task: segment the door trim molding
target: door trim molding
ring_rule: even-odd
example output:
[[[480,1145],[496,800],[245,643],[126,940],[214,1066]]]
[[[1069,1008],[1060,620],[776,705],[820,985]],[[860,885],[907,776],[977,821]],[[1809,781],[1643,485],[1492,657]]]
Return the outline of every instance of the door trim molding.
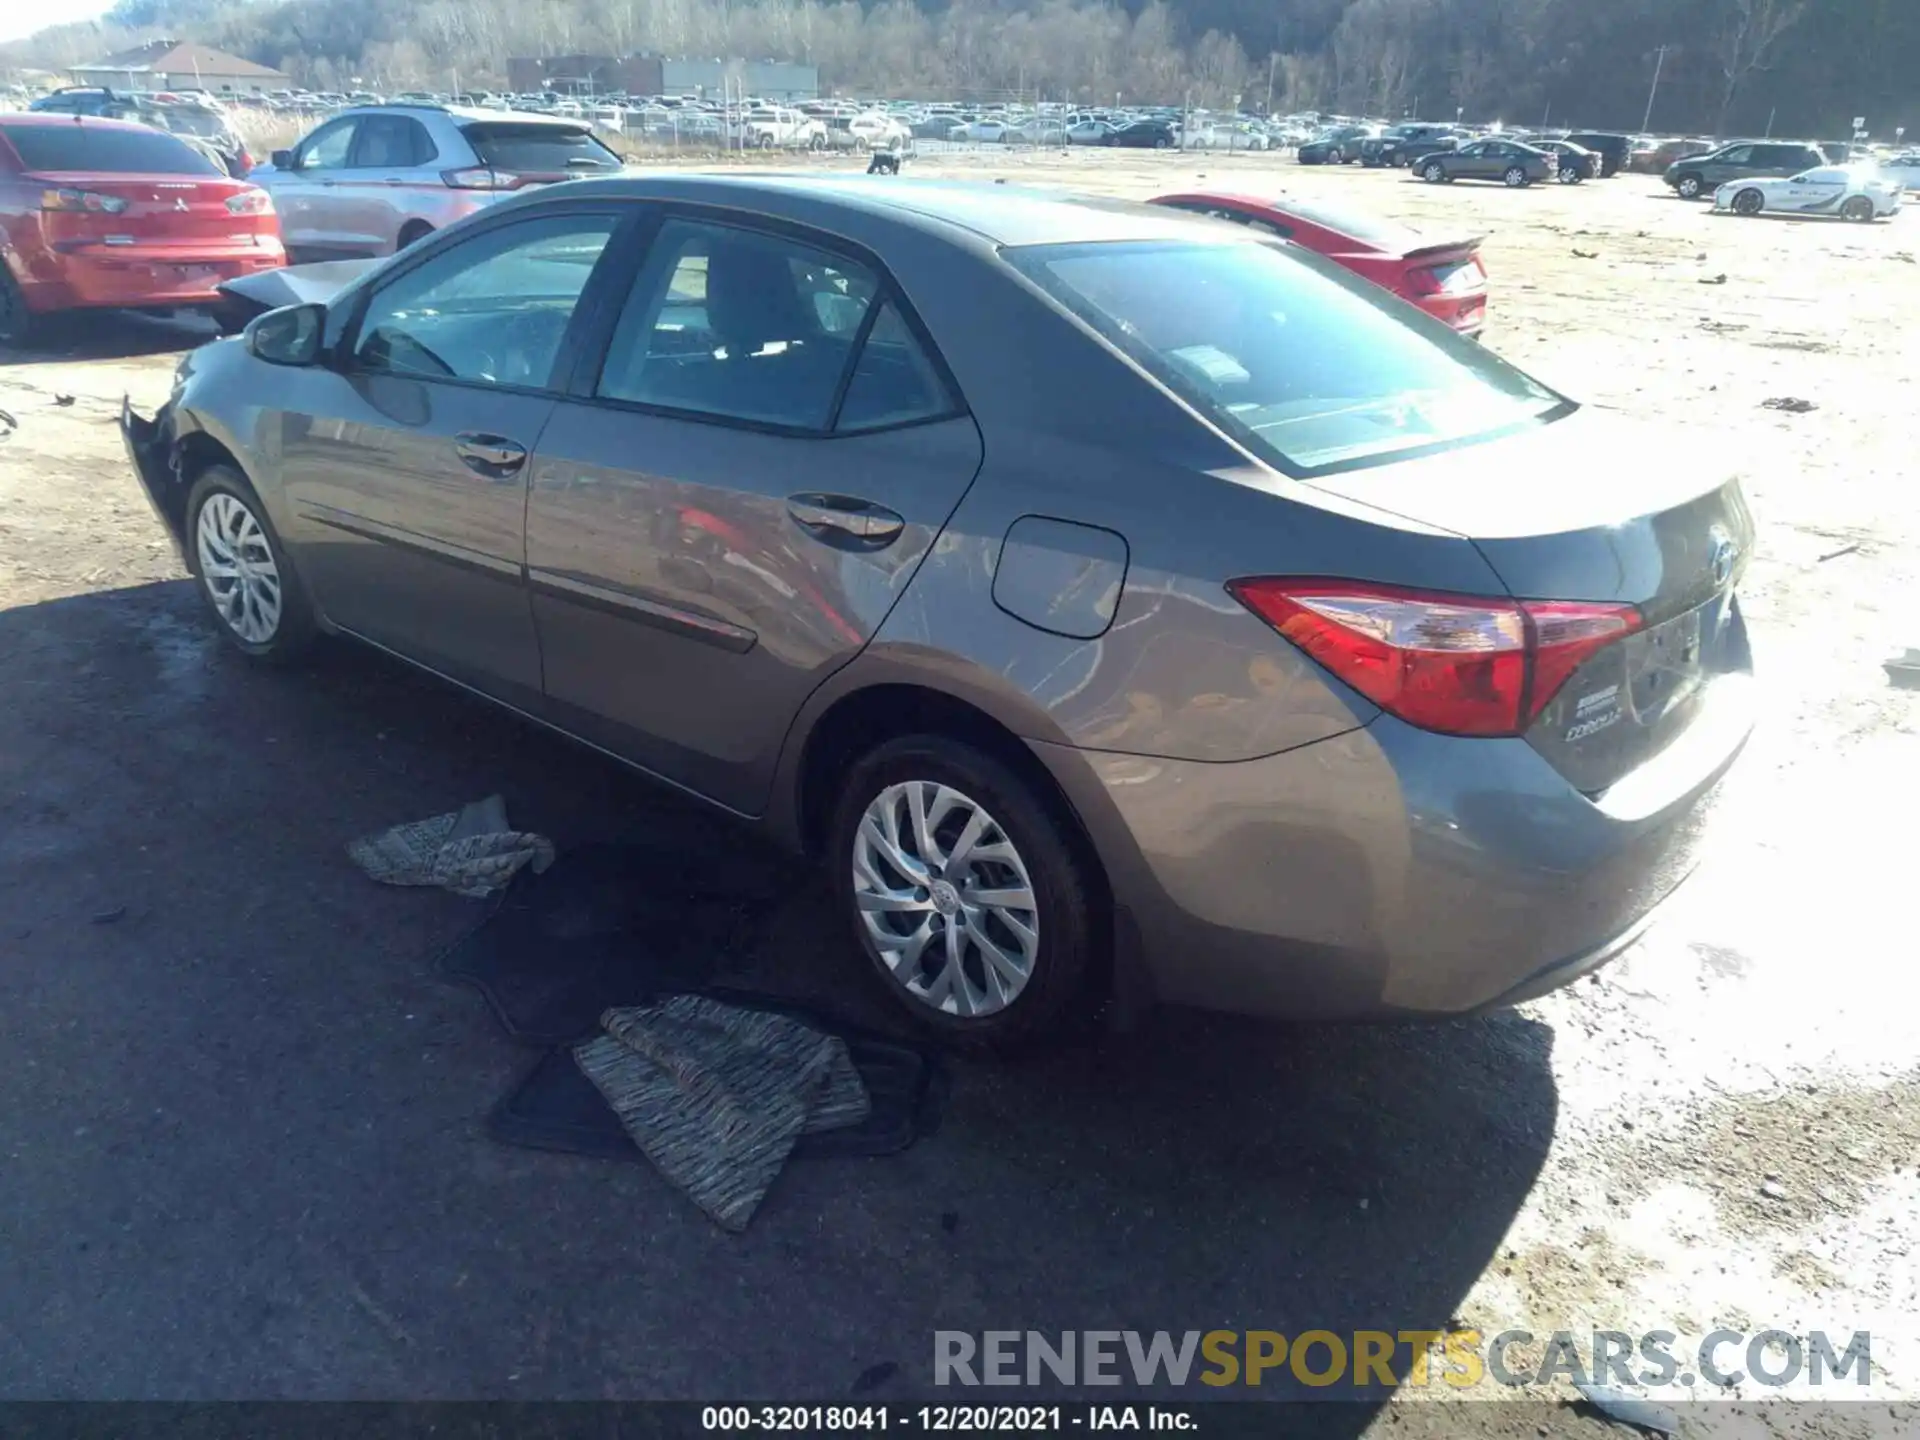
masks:
[[[535,593],[646,624],[684,638],[699,641],[736,654],[745,654],[757,644],[757,632],[703,614],[660,602],[598,580],[591,580],[574,573],[535,568],[526,573]]]

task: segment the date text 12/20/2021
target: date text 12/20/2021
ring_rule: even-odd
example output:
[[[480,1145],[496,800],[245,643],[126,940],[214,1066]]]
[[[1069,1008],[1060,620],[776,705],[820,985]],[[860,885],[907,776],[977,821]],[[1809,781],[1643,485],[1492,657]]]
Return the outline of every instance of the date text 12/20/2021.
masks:
[[[1057,1406],[932,1405],[912,1407],[879,1405],[705,1406],[701,1412],[701,1429],[719,1433],[779,1432],[810,1435],[829,1432],[920,1431],[931,1433],[981,1433],[1107,1431],[1197,1432],[1200,1428],[1191,1411],[1174,1407],[1120,1404]]]

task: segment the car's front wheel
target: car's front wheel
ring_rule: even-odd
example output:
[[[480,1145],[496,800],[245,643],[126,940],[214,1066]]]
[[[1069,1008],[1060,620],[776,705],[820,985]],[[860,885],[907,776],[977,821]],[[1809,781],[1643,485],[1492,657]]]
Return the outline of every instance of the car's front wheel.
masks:
[[[847,922],[887,992],[924,1028],[958,1043],[997,1047],[1025,1044],[1056,1030],[1085,995],[1100,932],[1094,878],[1059,811],[1008,766],[973,746],[940,735],[915,735],[884,743],[856,764],[843,786],[831,830],[827,868]]]
[[[1680,197],[1689,200],[1697,199],[1705,188],[1701,176],[1693,174],[1684,174],[1677,179],[1675,188]]]
[[[1425,180],[1430,183],[1441,183],[1447,178],[1444,166],[1438,162],[1432,162],[1427,165],[1422,172]]]
[[[282,544],[255,493],[242,476],[226,465],[209,466],[192,488],[186,510],[188,554],[202,594],[227,640],[248,657],[266,663],[283,663],[294,658],[310,644],[316,631],[313,617]]]

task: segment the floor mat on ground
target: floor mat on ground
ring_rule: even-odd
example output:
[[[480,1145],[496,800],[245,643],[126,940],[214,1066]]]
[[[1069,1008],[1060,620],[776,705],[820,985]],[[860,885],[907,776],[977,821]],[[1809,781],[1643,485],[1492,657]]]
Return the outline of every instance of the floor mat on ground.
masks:
[[[937,1127],[946,1089],[934,1058],[909,1044],[848,1024],[807,1006],[709,983],[718,961],[762,941],[763,925],[796,878],[772,862],[736,852],[721,857],[635,844],[603,844],[565,851],[544,874],[520,874],[483,922],[440,955],[440,974],[478,989],[511,1039],[546,1050],[488,1116],[488,1134],[510,1145],[636,1161],[645,1157],[567,1047],[598,1032],[604,1012],[685,991],[789,1015],[843,1038],[872,1101],[869,1117],[859,1125],[799,1137],[793,1156],[891,1155]]]

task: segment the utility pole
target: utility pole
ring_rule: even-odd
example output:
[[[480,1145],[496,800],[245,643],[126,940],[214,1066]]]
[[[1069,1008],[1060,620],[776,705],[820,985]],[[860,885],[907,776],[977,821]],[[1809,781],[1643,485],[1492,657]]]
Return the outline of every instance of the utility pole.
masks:
[[[1270,117],[1272,112],[1272,100],[1277,62],[1277,52],[1270,52],[1269,69],[1269,76],[1267,84],[1266,99],[1264,114]]]
[[[1656,66],[1642,127],[1642,133],[1648,133],[1657,90],[1664,64],[1664,58],[1670,47],[1664,44],[1657,48]]]

